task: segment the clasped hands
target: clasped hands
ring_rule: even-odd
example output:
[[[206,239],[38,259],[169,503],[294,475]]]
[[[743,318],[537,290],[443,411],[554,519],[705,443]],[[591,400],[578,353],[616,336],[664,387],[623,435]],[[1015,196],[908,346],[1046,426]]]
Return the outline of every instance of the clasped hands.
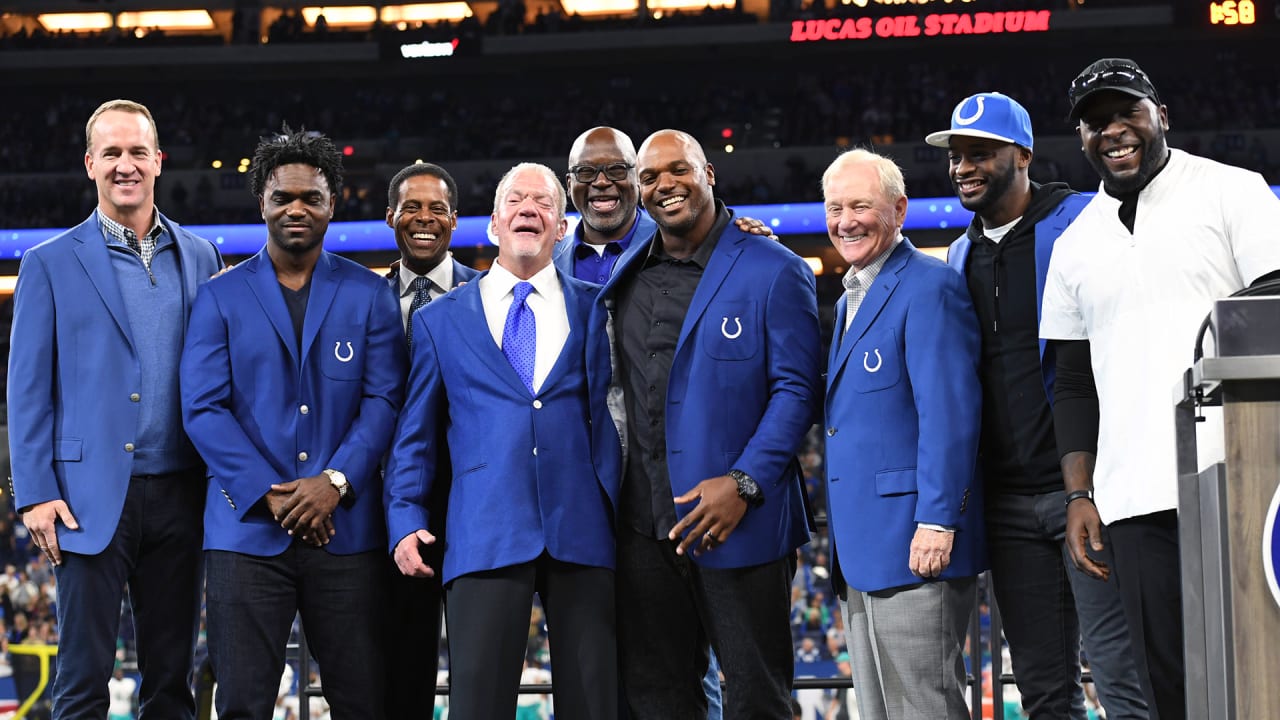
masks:
[[[331,517],[341,497],[326,475],[321,474],[283,483],[273,484],[265,497],[270,514],[290,535],[299,537],[302,541],[317,547],[327,544],[336,533]]]

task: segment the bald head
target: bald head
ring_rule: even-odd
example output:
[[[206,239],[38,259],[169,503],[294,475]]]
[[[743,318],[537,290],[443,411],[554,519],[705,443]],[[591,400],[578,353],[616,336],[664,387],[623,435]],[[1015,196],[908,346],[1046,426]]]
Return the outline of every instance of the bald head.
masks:
[[[705,239],[715,221],[715,203],[712,189],[715,184],[715,173],[699,143],[687,133],[676,130],[663,130],[653,134],[642,143],[637,158],[637,170],[643,204],[663,232],[664,243],[668,245],[668,252],[672,252],[671,244],[697,246]]]
[[[566,183],[574,206],[582,215],[582,239],[589,244],[601,244],[622,239],[631,229],[635,222],[639,197],[636,181],[636,151],[630,138],[619,130],[609,127],[595,127],[583,133],[575,140],[569,153]]]

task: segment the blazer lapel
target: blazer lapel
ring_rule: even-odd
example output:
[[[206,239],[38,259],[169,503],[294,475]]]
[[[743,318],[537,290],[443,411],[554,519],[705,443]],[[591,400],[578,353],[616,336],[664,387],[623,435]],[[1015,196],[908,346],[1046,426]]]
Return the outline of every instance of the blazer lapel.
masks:
[[[109,251],[98,225],[98,215],[96,210],[88,220],[76,228],[75,238],[79,244],[75,249],[75,253],[88,278],[131,348],[136,351],[127,314],[116,276],[109,257]]]
[[[288,351],[296,368],[299,363],[299,355],[292,324],[273,265],[265,247],[260,252],[244,264],[248,272],[246,282],[262,307],[269,321],[277,333],[282,344]]]
[[[491,377],[497,378],[509,385],[512,391],[527,396],[529,392],[494,340],[489,330],[479,288],[479,276],[472,281],[441,298],[441,301],[458,302],[462,311],[449,313],[457,337],[474,349],[475,355],[487,368]]]
[[[724,230],[710,258],[696,289],[682,326],[676,349],[677,354],[684,342],[707,308],[710,301],[728,276],[742,251],[741,243],[746,236],[731,225]]]
[[[866,332],[884,307],[899,283],[898,275],[914,251],[914,247],[905,237],[898,247],[894,249],[872,284],[840,342],[836,361],[830,374],[834,375],[837,368],[842,368],[848,357],[852,348]],[[837,311],[843,319],[844,311]]]
[[[303,324],[302,343],[299,354],[304,362],[341,284],[341,280],[338,276],[336,263],[333,256],[327,252],[322,252],[312,273],[306,311]]]
[[[183,300],[185,310],[189,311],[191,306],[194,302],[199,286],[202,280],[197,273],[196,240],[187,233],[180,225],[160,214],[160,220],[168,229],[173,238],[179,257],[179,264],[183,285]]]

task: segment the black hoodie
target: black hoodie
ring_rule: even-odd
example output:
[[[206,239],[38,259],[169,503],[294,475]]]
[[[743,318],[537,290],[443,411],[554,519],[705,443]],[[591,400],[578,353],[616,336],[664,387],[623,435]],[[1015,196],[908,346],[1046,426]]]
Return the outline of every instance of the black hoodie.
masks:
[[[1074,191],[1062,183],[1032,184],[1032,200],[1020,221],[997,244],[984,236],[980,219],[975,217],[967,232],[972,244],[964,272],[982,332],[981,373],[984,399],[980,455],[987,491],[1028,495],[1063,489],[1051,410],[1045,393],[1040,366],[1036,301],[1035,226]]]

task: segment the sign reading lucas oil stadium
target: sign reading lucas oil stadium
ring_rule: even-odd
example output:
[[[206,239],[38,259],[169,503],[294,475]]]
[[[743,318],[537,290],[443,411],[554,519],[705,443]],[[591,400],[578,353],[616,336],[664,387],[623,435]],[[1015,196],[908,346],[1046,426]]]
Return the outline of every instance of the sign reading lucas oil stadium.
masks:
[[[1048,10],[957,13],[939,13],[895,16],[834,18],[792,21],[790,42],[805,42],[909,37],[1041,32],[1049,30],[1052,12]]]

